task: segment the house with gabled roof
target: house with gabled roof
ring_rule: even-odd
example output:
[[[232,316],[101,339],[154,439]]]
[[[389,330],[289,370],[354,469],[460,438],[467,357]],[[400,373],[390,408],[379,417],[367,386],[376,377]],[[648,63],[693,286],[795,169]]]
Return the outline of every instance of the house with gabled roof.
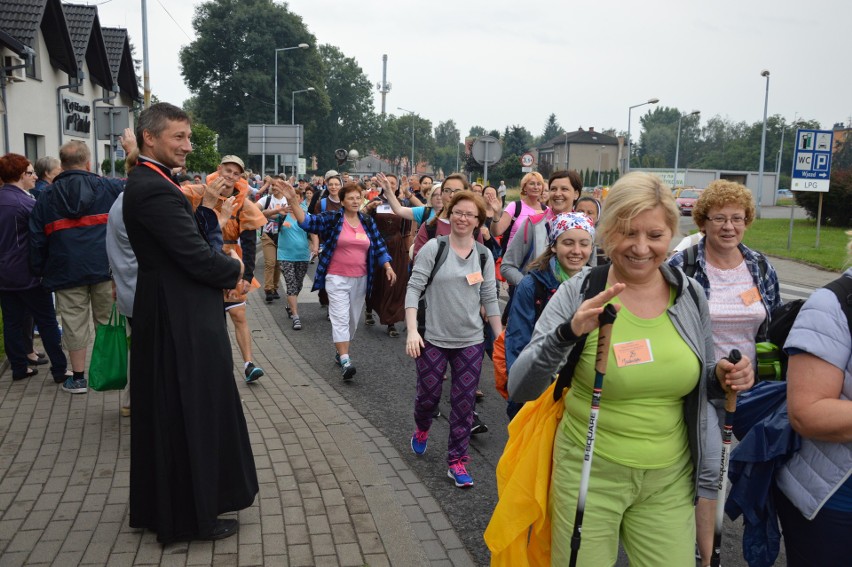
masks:
[[[57,156],[60,145],[70,139],[81,139],[93,150],[93,169],[98,170],[98,162],[111,153],[110,141],[97,140],[97,117],[105,115],[104,107],[112,107],[116,116],[122,108],[130,109],[139,102],[139,89],[126,30],[111,28],[105,33],[101,26],[96,6],[64,4],[59,0],[0,0],[0,117],[3,126],[0,141],[3,153],[10,152],[25,154],[32,162],[45,155]]]
[[[618,168],[624,147],[624,142],[622,138],[595,131],[594,127],[587,129],[580,127],[577,131],[564,133],[542,143],[533,150],[534,155],[539,169],[551,171],[567,169],[599,171],[607,171]]]

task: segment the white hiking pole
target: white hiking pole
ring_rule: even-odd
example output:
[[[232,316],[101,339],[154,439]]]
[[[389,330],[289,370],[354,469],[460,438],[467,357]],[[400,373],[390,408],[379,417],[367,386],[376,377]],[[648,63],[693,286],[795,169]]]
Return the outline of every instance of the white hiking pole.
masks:
[[[733,421],[736,408],[736,401],[737,395],[736,391],[731,390],[726,392],[725,405],[725,421],[722,435],[723,447],[717,498],[713,551],[711,558],[711,567],[719,567],[720,565],[722,531],[728,480],[727,476],[731,444]],[[741,360],[742,356],[739,350],[733,349],[726,359],[735,365]]]
[[[586,498],[588,490],[598,416],[599,412],[603,381],[606,373],[612,328],[618,312],[612,304],[607,304],[604,310],[599,317],[599,330],[596,356],[594,388],[592,397],[587,438],[584,455],[574,527],[571,539],[571,553],[569,567],[575,567],[581,542],[581,534]]]

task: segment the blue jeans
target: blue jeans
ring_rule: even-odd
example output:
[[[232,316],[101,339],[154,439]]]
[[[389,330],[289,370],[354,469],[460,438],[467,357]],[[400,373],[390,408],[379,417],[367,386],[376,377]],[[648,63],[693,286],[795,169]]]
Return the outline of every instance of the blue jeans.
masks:
[[[26,374],[28,361],[27,356],[32,350],[32,339],[26,335],[32,330],[30,317],[38,327],[45,351],[51,362],[51,372],[55,379],[63,378],[67,368],[67,360],[60,344],[60,334],[51,294],[41,286],[27,290],[9,291],[0,291],[0,308],[2,312],[4,328],[4,343],[14,378]]]
[[[807,520],[780,490],[776,488],[774,493],[785,546],[788,567],[829,567],[849,565],[852,554],[852,513],[822,508],[812,520]]]

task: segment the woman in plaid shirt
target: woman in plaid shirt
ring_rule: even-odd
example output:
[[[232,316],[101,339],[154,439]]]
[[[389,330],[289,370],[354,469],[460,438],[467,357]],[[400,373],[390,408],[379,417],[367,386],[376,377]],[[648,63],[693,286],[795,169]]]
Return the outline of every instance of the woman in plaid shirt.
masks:
[[[391,257],[388,253],[385,243],[372,219],[359,211],[362,201],[359,183],[345,184],[339,194],[343,208],[338,211],[328,211],[316,214],[308,214],[299,207],[293,207],[292,213],[302,229],[308,232],[318,234],[323,243],[314,280],[313,290],[325,288],[329,297],[329,316],[332,326],[332,337],[337,351],[335,358],[341,367],[344,380],[351,380],[355,373],[355,368],[349,356],[349,350],[366,297],[372,287],[375,266],[382,266],[389,282],[393,285],[397,277],[391,265]],[[284,190],[287,200],[297,201],[294,189],[284,182]]]

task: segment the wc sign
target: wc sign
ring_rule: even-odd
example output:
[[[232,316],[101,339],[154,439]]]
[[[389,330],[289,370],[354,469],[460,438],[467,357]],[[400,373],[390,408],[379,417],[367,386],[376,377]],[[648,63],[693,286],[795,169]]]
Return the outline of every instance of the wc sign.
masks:
[[[791,187],[792,191],[828,192],[830,181],[832,149],[833,145],[833,132],[820,130],[805,130],[801,129],[797,131]]]

